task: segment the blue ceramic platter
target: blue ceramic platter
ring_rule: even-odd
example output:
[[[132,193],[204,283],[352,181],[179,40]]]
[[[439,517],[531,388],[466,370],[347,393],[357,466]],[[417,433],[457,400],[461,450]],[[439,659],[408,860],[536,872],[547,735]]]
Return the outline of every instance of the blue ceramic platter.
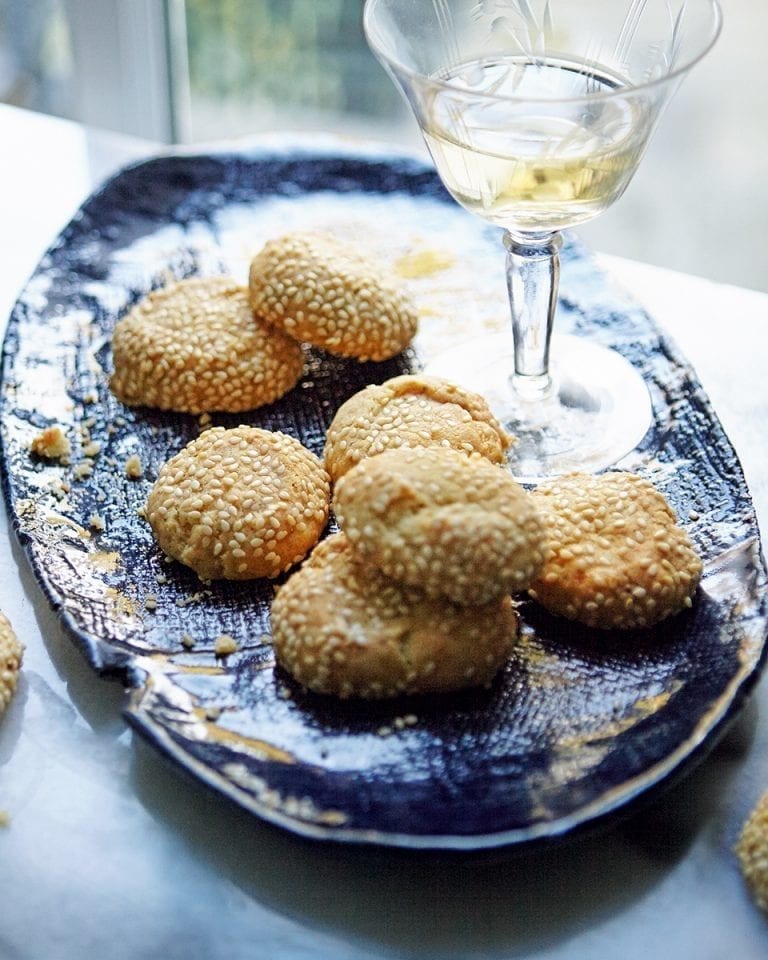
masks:
[[[202,584],[182,566],[164,562],[139,511],[160,466],[201,430],[198,418],[123,407],[109,394],[110,334],[118,318],[144,293],[174,277],[229,272],[245,280],[249,259],[267,238],[287,230],[330,229],[393,262],[422,312],[421,330],[412,351],[384,364],[356,364],[309,352],[304,380],[280,402],[245,416],[214,415],[213,424],[247,423],[286,431],[320,454],[326,427],[341,402],[365,385],[420,367],[441,351],[507,325],[502,255],[498,235],[450,201],[432,170],[413,160],[334,147],[160,158],[124,170],[88,201],[46,254],[14,308],[5,339],[2,390],[2,461],[6,502],[32,569],[46,595],[96,671],[121,679],[131,690],[126,716],[135,729],[198,778],[264,819],[310,837],[418,848],[470,849],[551,840],[623,813],[699,759],[742,704],[762,664],[766,632],[765,571],[752,505],[738,461],[691,369],[646,314],[612,286],[571,238],[564,249],[559,327],[614,347],[640,370],[652,390],[654,425],[640,446],[620,465],[648,476],[670,499],[705,560],[705,575],[692,610],[651,631],[614,635],[580,629],[521,601],[521,635],[515,653],[491,690],[375,704],[344,703],[307,694],[275,666],[269,636],[269,582]],[[31,458],[28,443],[42,428],[55,422],[66,428],[74,444],[73,464],[67,468]],[[240,650],[223,661],[214,656],[214,642],[221,633],[235,637]],[[127,478],[124,463],[135,452],[145,468],[141,480]],[[103,520],[103,532],[92,528],[94,514]]]

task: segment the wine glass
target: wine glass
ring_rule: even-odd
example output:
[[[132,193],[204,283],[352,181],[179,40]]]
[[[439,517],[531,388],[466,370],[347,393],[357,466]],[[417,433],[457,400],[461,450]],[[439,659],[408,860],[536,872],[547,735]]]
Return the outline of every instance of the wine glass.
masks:
[[[513,337],[481,338],[438,357],[427,369],[484,393],[500,421],[518,438],[510,453],[511,470],[519,479],[533,481],[577,469],[595,471],[617,462],[638,444],[650,426],[652,411],[648,391],[639,373],[619,354],[580,337],[555,336],[550,364],[550,344],[558,290],[561,231],[589,221],[620,197],[631,180],[660,114],[682,79],[713,45],[720,31],[721,15],[717,0],[365,0],[364,25],[368,43],[404,95],[417,120],[442,182],[461,206],[503,230]]]

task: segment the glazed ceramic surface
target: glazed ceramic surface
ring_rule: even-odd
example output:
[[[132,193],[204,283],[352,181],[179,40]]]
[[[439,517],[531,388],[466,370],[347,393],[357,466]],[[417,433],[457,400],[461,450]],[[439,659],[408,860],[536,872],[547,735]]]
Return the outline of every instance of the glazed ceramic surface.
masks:
[[[275,665],[268,632],[272,582],[202,584],[190,570],[164,560],[139,512],[160,466],[206,426],[195,417],[121,406],[109,393],[110,335],[116,321],[146,292],[174,278],[227,272],[246,282],[249,261],[266,239],[289,230],[328,229],[393,265],[418,306],[422,324],[412,350],[385,364],[357,364],[308,350],[305,377],[284,399],[251,414],[212,415],[213,425],[252,424],[289,433],[320,455],[327,426],[339,405],[362,386],[413,370],[484,331],[508,328],[500,235],[456,207],[432,170],[413,160],[364,151],[277,149],[271,152],[158,158],[125,170],[88,201],[45,256],[13,310],[5,342],[1,401],[4,491],[13,522],[40,585],[96,671],[122,679],[131,689],[127,718],[139,732],[200,779],[261,817],[311,837],[414,847],[466,849],[550,840],[624,812],[701,757],[743,702],[762,665],[766,632],[765,571],[753,509],[737,458],[691,368],[645,313],[611,285],[572,238],[564,251],[558,329],[611,345],[639,368],[651,388],[655,424],[638,449],[618,466],[646,475],[667,495],[705,560],[705,573],[692,609],[653,630],[616,634],[589,631],[553,617],[521,599],[521,639],[493,688],[456,695],[365,704],[321,698],[304,692]],[[72,466],[31,458],[28,445],[42,428],[60,424],[73,442]],[[216,659],[214,643],[222,633],[236,638],[238,652]],[[129,479],[124,464],[135,453],[144,467],[141,479]]]

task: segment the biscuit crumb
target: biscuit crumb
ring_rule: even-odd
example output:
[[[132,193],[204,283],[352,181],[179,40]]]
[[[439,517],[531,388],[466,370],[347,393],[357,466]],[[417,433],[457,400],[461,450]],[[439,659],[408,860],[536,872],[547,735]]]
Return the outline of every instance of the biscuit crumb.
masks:
[[[10,823],[10,817],[7,811],[0,809],[0,828],[5,828],[9,827]]]
[[[417,715],[409,714],[404,716],[398,716],[394,718],[393,723],[396,729],[401,730],[406,728],[406,727],[415,725],[418,721]]]
[[[224,658],[238,651],[239,646],[236,640],[228,634],[222,634],[215,639],[214,646],[214,650],[216,658]]]
[[[132,454],[125,460],[124,468],[126,476],[130,479],[140,479],[143,475],[143,467],[140,458],[137,454]]]
[[[101,444],[97,441],[90,441],[84,446],[82,451],[84,456],[92,459],[98,456],[101,451]]]
[[[71,444],[62,427],[57,424],[44,429],[41,433],[34,437],[30,444],[30,452],[48,460],[62,460],[71,454]]]
[[[194,638],[190,634],[186,633],[181,637],[181,644],[185,649],[190,650],[194,647],[196,642]]]
[[[99,514],[93,514],[89,517],[88,524],[91,529],[97,532],[103,532],[105,529],[105,521]]]
[[[73,475],[76,480],[84,480],[92,476],[93,472],[93,466],[91,462],[88,461],[84,461],[77,464],[73,467]]]
[[[146,610],[152,612],[156,610],[158,605],[157,597],[152,594],[147,594],[144,599],[144,606]]]
[[[65,499],[70,492],[71,488],[69,484],[62,480],[59,480],[51,484],[50,489],[52,494],[56,499],[61,500]]]

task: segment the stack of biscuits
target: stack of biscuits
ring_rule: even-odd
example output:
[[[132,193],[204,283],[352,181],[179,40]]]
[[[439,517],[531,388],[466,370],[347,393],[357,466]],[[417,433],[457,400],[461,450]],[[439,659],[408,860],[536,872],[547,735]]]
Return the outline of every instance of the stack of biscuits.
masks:
[[[517,617],[510,593],[525,590],[545,559],[545,531],[530,497],[501,465],[509,440],[481,397],[438,379],[407,375],[361,391],[339,409],[329,429],[324,454],[325,465],[334,484],[333,509],[342,531],[328,537],[278,591],[270,613],[277,661],[305,686],[319,693],[374,699],[404,694],[444,692],[491,682],[509,655],[517,633]]]

